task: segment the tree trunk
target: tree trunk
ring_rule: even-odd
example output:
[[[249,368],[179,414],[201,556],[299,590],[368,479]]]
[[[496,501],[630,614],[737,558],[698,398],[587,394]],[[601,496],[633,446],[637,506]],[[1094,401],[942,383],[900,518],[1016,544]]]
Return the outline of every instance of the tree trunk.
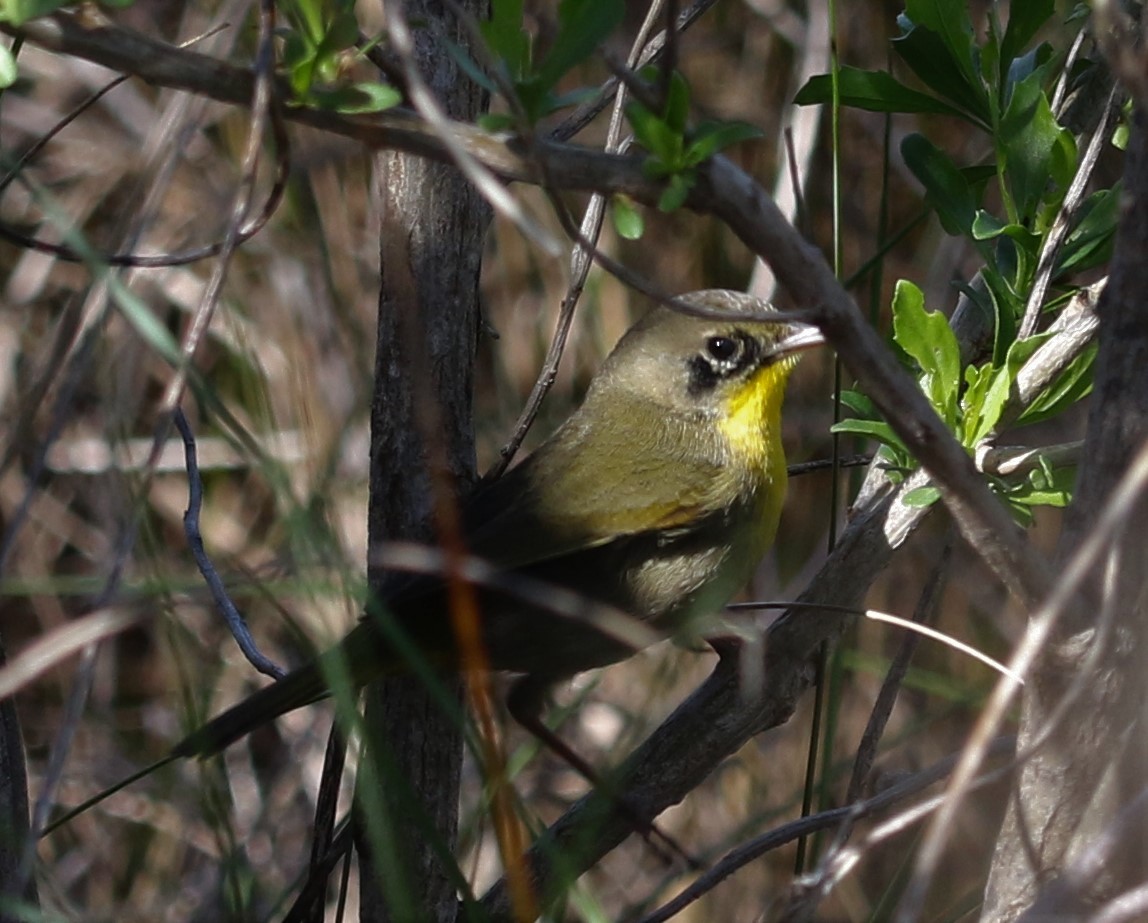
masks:
[[[10,696],[0,701],[0,921],[12,919],[3,908],[10,901],[35,905],[37,901],[36,885],[30,869],[25,867],[25,853],[30,833],[27,781],[22,737],[14,699]],[[0,667],[6,660],[2,640],[0,638]]]
[[[982,920],[1009,921],[1027,912],[1037,916],[1054,904],[1057,920],[1089,919],[1092,909],[1142,881],[1146,867],[1142,825],[1121,822],[1145,790],[1146,769],[1144,724],[1148,548],[1140,528],[1148,512],[1148,500],[1141,497],[1081,594],[1086,603],[1067,612],[1026,689],[1018,747],[1022,753],[1039,741],[1035,756],[1023,764],[995,852]],[[1125,168],[1125,204],[1108,285],[1098,305],[1100,325],[1095,385],[1077,489],[1060,545],[1060,558],[1066,561],[1090,533],[1114,487],[1148,439],[1148,299],[1148,141],[1143,110],[1137,108]],[[1081,679],[1079,696],[1041,742],[1068,687]],[[1095,847],[1104,847],[1111,857],[1097,869]]]
[[[375,193],[379,201],[381,279],[372,427],[369,539],[372,562],[381,543],[397,539],[435,540],[432,519],[435,484],[430,471],[444,468],[463,487],[473,480],[475,467],[472,420],[472,378],[478,323],[478,287],[483,237],[489,220],[489,208],[455,168],[407,154],[383,152],[375,160]],[[458,793],[462,756],[461,733],[415,677],[396,677],[368,690],[367,725],[388,744],[397,770],[421,798],[422,805],[444,841],[453,847],[457,830]],[[457,901],[456,887],[440,860],[412,822],[400,790],[383,792],[396,823],[396,852],[405,869],[385,868],[383,881],[374,874],[380,866],[362,861],[362,920],[386,920],[398,917],[385,888],[401,873],[420,921],[454,919]],[[420,70],[450,117],[473,121],[486,105],[485,96],[447,55],[439,34],[466,48],[468,41],[455,16],[445,14],[443,6],[423,0],[405,0],[405,14],[414,28]],[[479,19],[485,14],[485,0],[464,0],[463,6]],[[376,566],[369,566],[372,591],[381,590],[383,576]]]

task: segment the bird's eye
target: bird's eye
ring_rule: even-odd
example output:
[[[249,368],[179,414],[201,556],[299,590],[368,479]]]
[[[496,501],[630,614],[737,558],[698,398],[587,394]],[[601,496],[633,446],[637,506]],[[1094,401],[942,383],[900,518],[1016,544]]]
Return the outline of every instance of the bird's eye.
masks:
[[[706,340],[706,350],[710,357],[723,364],[730,362],[740,352],[740,342],[734,338],[722,336],[712,336]]]

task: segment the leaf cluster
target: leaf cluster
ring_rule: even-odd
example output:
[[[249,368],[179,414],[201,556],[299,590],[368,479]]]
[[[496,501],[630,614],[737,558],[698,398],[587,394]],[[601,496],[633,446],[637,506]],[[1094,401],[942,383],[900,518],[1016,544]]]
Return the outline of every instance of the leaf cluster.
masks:
[[[622,21],[625,6],[618,0],[562,0],[558,8],[558,28],[548,52],[539,61],[535,59],[532,37],[523,29],[524,13],[522,0],[493,0],[490,19],[479,25],[487,57],[493,62],[494,78],[479,68],[472,58],[455,45],[451,52],[473,78],[494,94],[509,92],[515,112],[485,116],[481,124],[489,130],[528,129],[553,112],[585,100],[593,90],[581,86],[561,93],[558,85],[570,72],[587,62]],[[644,99],[628,102],[625,113],[638,143],[649,153],[644,165],[647,177],[666,181],[666,188],[658,207],[667,212],[680,208],[696,181],[696,167],[726,147],[760,135],[760,130],[744,122],[711,120],[689,127],[690,89],[684,77],[677,70],[665,75],[652,65],[638,76],[648,84]],[[641,236],[641,220],[626,201],[615,203],[615,220],[621,234],[631,239]],[[653,87],[665,83],[665,94],[658,94]]]
[[[567,74],[590,59],[613,30],[621,23],[626,8],[620,0],[562,0],[558,6],[558,28],[546,55],[535,56],[533,37],[524,29],[524,0],[492,0],[490,19],[479,26],[493,76],[482,69],[460,48],[452,45],[452,53],[472,78],[493,94],[508,93],[513,99],[513,112],[487,115],[480,122],[490,131],[530,128],[547,115],[585,99],[589,91],[585,87],[561,93],[557,86]]]
[[[958,342],[943,313],[926,311],[923,291],[905,279],[897,283],[893,300],[893,341],[907,365],[917,373],[919,385],[936,412],[970,452],[996,432],[1015,388],[1017,375],[1028,359],[1050,338],[1050,332],[1014,341],[1003,363],[986,362],[962,367]],[[1031,507],[1041,505],[1063,507],[1068,503],[1074,472],[1068,468],[1054,468],[1043,458],[1036,468],[1017,480],[990,476],[990,484],[1023,522],[1029,520]],[[845,391],[841,400],[855,416],[836,424],[833,431],[871,437],[881,442],[880,456],[897,481],[903,472],[915,467],[911,453],[865,395],[856,391]],[[1090,392],[1095,348],[1090,348],[1069,364],[1055,382],[1032,401],[1015,421],[1017,425],[1031,424],[1060,414]],[[930,486],[908,492],[903,501],[912,505],[928,505],[940,498],[937,489]]]
[[[627,103],[626,114],[637,140],[649,153],[642,167],[648,178],[666,180],[667,185],[658,203],[659,210],[667,212],[680,208],[696,182],[696,168],[706,160],[733,144],[761,136],[761,132],[756,126],[736,121],[705,121],[690,129],[688,123],[690,108],[689,88],[684,77],[677,71],[670,73],[664,103],[660,108],[638,100]],[[650,67],[642,75],[652,83],[658,75],[657,68]]]
[[[383,111],[401,103],[401,94],[393,87],[380,81],[354,81],[350,75],[351,67],[363,52],[360,48],[360,31],[353,0],[283,0],[280,7],[291,26],[276,31],[282,41],[281,63],[294,94],[294,104],[351,114]]]
[[[887,72],[842,67],[836,76],[841,105],[888,113],[927,113],[958,118],[986,136],[989,159],[962,166],[920,132],[907,135],[901,145],[903,160],[924,188],[927,199],[947,233],[964,237],[983,259],[984,290],[965,288],[965,294],[993,321],[993,355],[986,361],[962,368],[956,340],[943,314],[925,311],[923,293],[908,281],[897,284],[893,302],[893,341],[936,411],[970,451],[995,434],[1020,368],[1047,337],[1018,338],[1018,327],[1051,235],[1081,161],[1074,136],[1056,120],[1049,92],[1066,62],[1047,42],[1033,43],[1054,16],[1053,0],[1013,4],[1003,27],[996,7],[990,8],[985,36],[977,38],[965,3],[954,0],[910,0],[897,22],[901,33],[891,42],[898,59],[925,88],[916,90]],[[1094,191],[1081,205],[1049,271],[1054,282],[1107,260],[1118,216],[1119,188]],[[1019,483],[999,480],[993,485],[1023,520],[1033,504],[1066,504],[1071,472],[1041,468]],[[1023,425],[1058,414],[1089,392],[1093,350],[1079,356],[1057,381],[1014,421]],[[843,398],[856,418],[841,422],[836,430],[878,438],[887,463],[896,471],[914,467],[908,452],[863,394],[849,393]],[[834,97],[830,74],[811,79],[796,96],[798,104],[825,103]],[[909,500],[929,504],[938,497],[934,488],[924,488]],[[1071,290],[1067,286],[1043,308],[1055,309]],[[990,189],[995,193],[996,211],[987,204]]]

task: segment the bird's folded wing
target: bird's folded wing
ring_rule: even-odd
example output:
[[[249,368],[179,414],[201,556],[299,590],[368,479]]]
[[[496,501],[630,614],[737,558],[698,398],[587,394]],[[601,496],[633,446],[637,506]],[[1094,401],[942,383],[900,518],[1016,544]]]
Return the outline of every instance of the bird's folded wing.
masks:
[[[665,530],[685,530],[714,510],[714,487],[721,475],[721,462],[703,455],[690,440],[668,440],[660,445],[637,447],[626,441],[627,428],[615,426],[572,434],[562,442],[551,441],[498,481],[484,488],[466,508],[468,551],[502,568],[517,568],[597,546],[626,536]],[[683,446],[690,456],[682,458]]]

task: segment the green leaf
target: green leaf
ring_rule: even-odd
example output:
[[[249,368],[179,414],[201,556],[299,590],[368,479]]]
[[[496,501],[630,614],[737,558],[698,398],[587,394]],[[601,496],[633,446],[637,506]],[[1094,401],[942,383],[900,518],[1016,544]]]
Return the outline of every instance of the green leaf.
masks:
[[[971,230],[977,206],[977,198],[967,180],[946,154],[921,135],[914,133],[905,137],[901,146],[902,155],[906,164],[925,188],[928,200],[936,210],[943,226],[949,234],[971,236]]]
[[[972,220],[971,236],[973,240],[987,241],[1003,238],[1013,241],[1017,247],[1034,265],[1040,255],[1040,248],[1044,240],[1041,235],[1020,224],[1013,222],[1006,222],[982,209],[977,209],[977,217]],[[998,253],[1002,269],[1010,255],[1001,249]]]
[[[965,180],[976,193],[978,197],[988,182],[996,177],[996,168],[992,163],[962,167],[960,171]]]
[[[681,134],[674,132],[663,119],[651,112],[641,103],[635,100],[630,102],[626,108],[626,113],[638,143],[657,158],[659,171],[652,174],[647,169],[647,175],[658,176],[674,172],[683,166],[683,150],[684,140]]]
[[[313,60],[314,54],[314,47],[307,42],[306,38],[300,31],[282,30],[283,34],[283,43],[280,55],[280,63],[287,70],[293,72],[300,66]]]
[[[295,102],[301,105],[308,100],[313,85],[316,60],[312,54],[304,58],[290,70],[288,78],[295,97]]]
[[[999,6],[989,11],[987,17],[987,34],[984,40],[978,46],[979,75],[991,98],[995,89],[999,91],[1001,70],[1000,57],[1001,33],[998,13]]]
[[[311,49],[316,48],[322,40],[325,30],[324,26],[326,11],[323,0],[284,0],[282,6],[287,19]]]
[[[683,76],[675,70],[671,75],[668,85],[668,92],[663,119],[670,130],[676,134],[684,136],[688,123],[690,100],[689,88]]]
[[[611,198],[611,214],[614,227],[619,236],[627,240],[635,240],[640,239],[644,232],[644,222],[641,215],[630,198],[618,193]]]
[[[116,307],[143,341],[175,367],[179,366],[181,357],[179,345],[166,326],[140,298],[116,280],[110,288]]]
[[[1037,72],[1016,85],[1001,120],[997,137],[998,158],[1018,216],[1022,221],[1034,215],[1039,204],[1049,189],[1050,180],[1064,191],[1070,171],[1065,166],[1075,162],[1075,145],[1069,133],[1057,124],[1041,85],[1041,73]]]
[[[11,23],[15,26],[19,26],[26,22],[49,14],[72,4],[66,0],[3,0],[0,4],[0,22],[6,21]]]
[[[492,133],[498,133],[511,130],[517,126],[517,119],[512,115],[508,113],[489,113],[483,115],[478,118],[478,125],[485,131]]]
[[[1005,222],[983,210],[978,209],[971,228],[971,236],[976,240],[985,241],[1004,236],[1014,241],[1028,253],[1034,256],[1038,254],[1042,241],[1042,237],[1021,224]]]
[[[342,51],[352,47],[358,42],[360,30],[358,22],[353,9],[340,12],[331,20],[320,47],[325,51]]]
[[[1009,486],[1006,494],[1009,501],[1022,507],[1049,506],[1060,508],[1067,506],[1071,499],[1076,477],[1075,468],[1067,466],[1052,469],[1045,460],[1040,467],[1029,472],[1025,480],[1018,484]]]
[[[16,81],[18,77],[18,64],[10,48],[5,45],[0,45],[0,89],[5,89],[13,85]]]
[[[987,129],[992,120],[988,95],[979,77],[979,68],[974,64],[971,33],[964,40],[958,36],[953,37],[960,50],[955,53],[951,44],[936,31],[914,16],[914,4],[909,4],[909,13],[897,19],[904,33],[892,42],[894,49],[916,75],[925,85],[969,114],[971,118]]]
[[[443,46],[451,58],[469,78],[492,95],[497,95],[501,92],[498,84],[481,68],[468,51],[448,38],[442,37]]]
[[[1025,425],[1042,421],[1059,415],[1091,392],[1093,381],[1093,369],[1097,347],[1093,344],[1072,361],[1062,372],[1050,387],[1037,396],[1018,418],[1018,425]]]
[[[835,433],[856,435],[875,439],[880,442],[902,452],[908,451],[887,422],[879,420],[850,419],[841,420],[830,427],[830,432]]]
[[[1000,56],[1002,67],[1007,68],[1014,59],[1020,56],[1022,51],[1034,37],[1038,31],[1054,14],[1054,0],[1024,0],[1009,5],[1009,20],[1001,45]]]
[[[856,417],[868,419],[879,419],[879,413],[875,405],[869,397],[861,392],[846,389],[842,391],[839,398],[841,405],[849,409]]]
[[[1032,526],[1035,520],[1030,508],[1022,504],[1016,503],[1012,501],[1011,497],[1006,495],[1004,498],[1009,509],[1014,519],[1024,528],[1028,528]]]
[[[1002,103],[1010,99],[1015,85],[1027,79],[1034,73],[1040,71],[1042,82],[1047,75],[1045,68],[1052,56],[1052,48],[1047,42],[1042,44],[1026,54],[1012,60],[1008,67],[1004,82],[1001,87],[1000,96]]]
[[[309,99],[320,108],[347,114],[364,114],[381,112],[402,103],[402,96],[400,92],[388,84],[373,82],[364,82],[331,90],[313,89]]]
[[[549,102],[550,108],[546,114],[562,108],[579,105],[588,101],[596,96],[598,91],[592,87],[578,87],[560,94],[551,94]]]
[[[1111,253],[1114,235],[1120,214],[1119,208],[1122,185],[1118,183],[1112,188],[1095,192],[1085,200],[1080,209],[1075,226],[1066,239],[1058,260],[1056,274],[1061,275],[1093,267],[1107,260]]]
[[[604,40],[622,21],[625,11],[624,0],[560,0],[558,11],[559,24],[554,43],[537,71],[538,80],[548,88],[553,88],[567,72],[593,55]]]
[[[1011,345],[1007,353],[1007,363],[1016,373],[1052,336],[1051,332],[1047,331],[1022,339],[1015,340]]]
[[[517,81],[528,75],[530,68],[530,38],[523,28],[524,11],[523,0],[491,0],[491,19],[479,24],[480,31],[494,57],[502,60],[512,80]]]
[[[1004,363],[1009,350],[1016,340],[1018,318],[1023,310],[1023,304],[994,265],[990,264],[984,268],[983,277],[991,304],[992,315],[994,319],[994,342],[992,362],[993,366],[1000,366]]]
[[[874,454],[874,466],[885,472],[893,484],[900,484],[905,475],[915,470],[917,464],[907,449],[897,447],[887,444],[881,444]]]
[[[965,387],[960,403],[962,420],[960,436],[961,444],[967,447],[975,446],[982,436],[979,432],[980,424],[985,414],[985,402],[989,386],[993,378],[994,369],[988,364],[981,367],[967,366],[964,373]]]
[[[529,123],[533,124],[552,110],[553,97],[549,86],[536,76],[531,76],[516,83],[515,87],[517,91],[518,101]]]
[[[967,439],[963,444],[968,448],[973,448],[994,430],[1000,419],[1003,409],[1009,398],[1015,377],[1015,370],[1007,364],[995,369],[991,366],[985,366],[983,370],[987,384],[982,402],[973,424],[968,430]]]
[[[992,432],[998,424],[1003,411],[1012,394],[1017,374],[1024,365],[1051,337],[1052,333],[1043,333],[1021,340],[1014,340],[1008,350],[1004,363],[996,367],[986,364],[976,371],[966,370],[967,389],[961,404],[965,411],[963,444],[971,448]],[[1090,358],[1083,356],[1075,360],[1050,389],[1038,396],[1017,421],[1025,423],[1045,418],[1061,411],[1080,398],[1090,385]]]
[[[905,13],[911,21],[930,30],[939,36],[952,59],[970,76],[975,75],[974,60],[973,27],[969,17],[967,3],[962,0],[907,0]]]
[[[922,389],[937,412],[950,427],[955,426],[957,419],[957,402],[960,380],[960,360],[958,344],[945,316],[939,312],[927,312],[924,308],[924,296],[920,289],[906,280],[900,280],[896,285],[893,300],[894,339],[900,348],[918,364],[922,373]]]
[[[905,492],[901,498],[901,502],[907,507],[914,508],[927,508],[937,502],[942,497],[939,489],[931,485],[927,485]]]
[[[722,150],[743,141],[762,137],[763,133],[758,127],[748,123],[736,121],[727,122],[707,122],[700,125],[689,135],[690,139],[684,154],[685,163],[689,166],[696,166]]]
[[[684,204],[690,190],[696,182],[696,176],[691,171],[684,173],[675,173],[669,177],[668,186],[659,198],[658,205],[659,210],[668,213],[676,210]]]
[[[991,240],[1006,233],[1010,227],[1015,227],[982,209],[978,209],[971,226],[971,236],[977,240]]]
[[[910,88],[885,71],[868,71],[846,65],[840,69],[838,75],[839,98],[842,106],[877,112],[904,113],[930,113],[954,116],[975,122],[965,111],[931,95]],[[796,105],[827,104],[832,101],[832,79],[830,75],[818,75],[811,78],[799,91],[794,100]]]

